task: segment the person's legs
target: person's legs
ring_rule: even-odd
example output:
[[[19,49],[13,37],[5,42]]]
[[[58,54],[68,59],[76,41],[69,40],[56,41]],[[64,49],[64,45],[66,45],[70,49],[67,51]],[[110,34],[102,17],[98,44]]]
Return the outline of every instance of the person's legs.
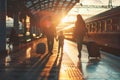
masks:
[[[62,43],[61,46],[61,53],[63,53],[63,47],[64,43]]]
[[[58,45],[58,54],[60,51],[60,42]]]
[[[50,46],[51,42],[51,41],[48,37],[47,39],[48,51],[50,54],[50,50],[52,49],[50,49],[51,45]]]
[[[52,53],[54,42],[54,38],[51,38],[49,44],[49,49],[50,53]]]
[[[81,53],[82,47],[82,43],[77,43],[78,53],[79,51],[78,57],[81,58]]]

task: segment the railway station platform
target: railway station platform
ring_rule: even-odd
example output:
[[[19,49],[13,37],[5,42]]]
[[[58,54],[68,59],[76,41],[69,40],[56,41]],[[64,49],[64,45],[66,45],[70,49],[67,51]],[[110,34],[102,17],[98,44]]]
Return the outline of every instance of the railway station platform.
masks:
[[[37,40],[36,40],[16,47],[16,50],[10,51],[8,49],[8,53],[6,57],[0,59],[0,80],[41,80],[119,80],[120,78],[120,63],[119,65],[120,58],[112,55],[106,52],[100,51],[101,55],[101,59],[97,59],[91,58],[89,61],[88,57],[88,53],[87,49],[85,45],[83,45],[82,54],[82,58],[80,59],[77,57],[78,55],[76,44],[75,42],[72,42],[68,40],[65,40],[65,42],[63,52],[58,54],[58,45],[56,40],[55,42],[53,52],[53,54],[49,54],[47,49],[46,47],[46,52],[43,54],[38,54],[35,52],[36,46],[38,43],[42,42],[46,43],[46,38],[42,38]]]

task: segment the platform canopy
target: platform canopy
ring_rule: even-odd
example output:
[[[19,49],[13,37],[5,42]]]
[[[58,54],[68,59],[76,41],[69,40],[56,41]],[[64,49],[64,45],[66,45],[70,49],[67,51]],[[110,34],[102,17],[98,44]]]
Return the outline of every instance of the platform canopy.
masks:
[[[79,0],[7,0],[7,15],[11,17],[17,12],[18,12],[20,16],[18,17],[24,17],[27,13],[27,15],[32,16],[37,15],[35,14],[42,11],[48,11],[56,14],[60,13],[64,13],[65,16],[78,1],[79,3]]]

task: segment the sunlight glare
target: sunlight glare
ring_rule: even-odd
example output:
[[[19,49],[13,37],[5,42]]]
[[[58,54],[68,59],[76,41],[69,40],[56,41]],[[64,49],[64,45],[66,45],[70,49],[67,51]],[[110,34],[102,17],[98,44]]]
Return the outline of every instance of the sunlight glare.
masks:
[[[73,22],[77,19],[76,18],[75,16],[68,16],[64,17],[61,21],[62,23],[69,22]]]
[[[65,17],[60,21],[63,23],[68,21],[68,19],[69,18]]]

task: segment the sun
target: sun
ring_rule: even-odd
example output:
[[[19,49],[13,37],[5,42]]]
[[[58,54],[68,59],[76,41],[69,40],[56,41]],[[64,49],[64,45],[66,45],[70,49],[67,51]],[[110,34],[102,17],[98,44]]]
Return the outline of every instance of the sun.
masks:
[[[64,23],[64,22],[68,22],[68,18],[67,17],[63,17],[65,18],[62,18],[61,22]]]

